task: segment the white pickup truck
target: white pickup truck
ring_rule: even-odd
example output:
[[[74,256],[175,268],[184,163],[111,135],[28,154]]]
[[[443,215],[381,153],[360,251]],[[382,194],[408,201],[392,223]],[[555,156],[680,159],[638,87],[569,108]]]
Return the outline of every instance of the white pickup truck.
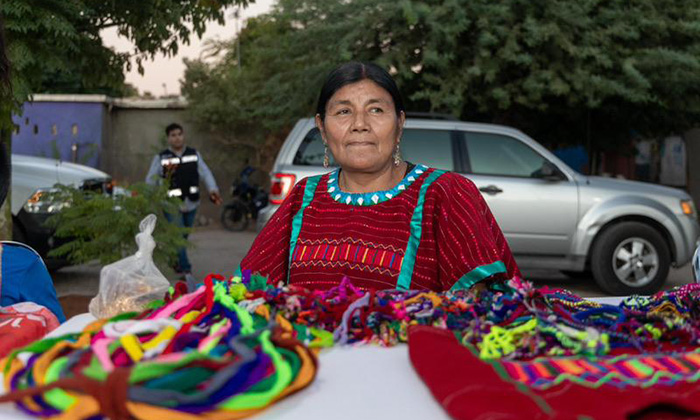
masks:
[[[100,191],[111,194],[113,187],[111,178],[108,174],[87,166],[52,159],[12,154],[11,159],[11,208],[13,223],[13,240],[31,245],[45,260],[47,265],[51,269],[56,269],[67,264],[64,260],[47,258],[47,253],[59,244],[58,239],[54,238],[52,230],[43,225],[49,216],[61,210],[67,204],[53,201],[41,200],[42,195],[46,194],[57,184],[67,185],[82,189]]]

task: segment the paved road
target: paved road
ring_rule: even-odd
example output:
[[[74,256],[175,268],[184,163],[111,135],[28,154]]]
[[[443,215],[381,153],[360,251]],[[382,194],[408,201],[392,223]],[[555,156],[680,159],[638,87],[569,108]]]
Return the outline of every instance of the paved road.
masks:
[[[190,236],[194,248],[189,251],[190,258],[193,264],[193,275],[200,280],[210,273],[220,273],[226,275],[230,275],[247,252],[255,237],[255,233],[251,231],[236,233],[231,232],[215,227],[200,228]],[[87,295],[94,295],[98,292],[100,266],[96,264],[89,264],[65,268],[56,272],[53,276],[57,291],[60,296],[72,294]],[[531,270],[523,273],[526,278],[533,281],[539,285],[568,289],[575,293],[585,297],[600,296],[604,295],[592,279],[582,279],[572,280],[557,271]],[[692,281],[691,269],[689,264],[684,267],[672,270],[665,288],[670,288]],[[172,273],[164,273],[169,278],[173,278]]]

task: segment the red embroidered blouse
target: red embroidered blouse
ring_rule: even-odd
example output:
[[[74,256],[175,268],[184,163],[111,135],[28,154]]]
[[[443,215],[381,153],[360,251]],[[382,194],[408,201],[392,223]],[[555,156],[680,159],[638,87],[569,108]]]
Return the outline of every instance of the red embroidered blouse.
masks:
[[[338,172],[307,178],[298,183],[256,239],[239,268],[263,275],[275,284],[282,281],[312,289],[325,289],[338,285],[344,276],[349,277],[355,286],[367,289],[426,289],[441,291],[468,288],[480,281],[497,277],[510,278],[520,274],[504,236],[480,193],[473,183],[460,175],[416,165],[394,189],[365,194],[352,194],[339,191]]]

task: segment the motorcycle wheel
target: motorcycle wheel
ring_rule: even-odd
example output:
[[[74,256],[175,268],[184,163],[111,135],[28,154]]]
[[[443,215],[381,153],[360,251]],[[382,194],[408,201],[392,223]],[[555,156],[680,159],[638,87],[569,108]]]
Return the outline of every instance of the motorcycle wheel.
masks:
[[[232,231],[244,231],[248,226],[249,221],[246,208],[240,201],[237,200],[226,205],[223,210],[221,216],[221,222],[225,229]]]

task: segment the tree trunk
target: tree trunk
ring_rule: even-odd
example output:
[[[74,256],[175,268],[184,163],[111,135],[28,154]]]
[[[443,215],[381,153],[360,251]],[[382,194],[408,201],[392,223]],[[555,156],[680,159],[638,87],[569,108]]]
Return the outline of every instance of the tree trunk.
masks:
[[[4,189],[2,184],[5,183],[7,195],[4,201],[0,200],[0,240],[12,240],[12,219],[10,202],[11,196],[11,132],[8,130],[0,130],[0,155],[0,179],[0,190]]]
[[[9,197],[0,208],[0,240],[12,240],[12,220],[10,207],[9,202]]]

